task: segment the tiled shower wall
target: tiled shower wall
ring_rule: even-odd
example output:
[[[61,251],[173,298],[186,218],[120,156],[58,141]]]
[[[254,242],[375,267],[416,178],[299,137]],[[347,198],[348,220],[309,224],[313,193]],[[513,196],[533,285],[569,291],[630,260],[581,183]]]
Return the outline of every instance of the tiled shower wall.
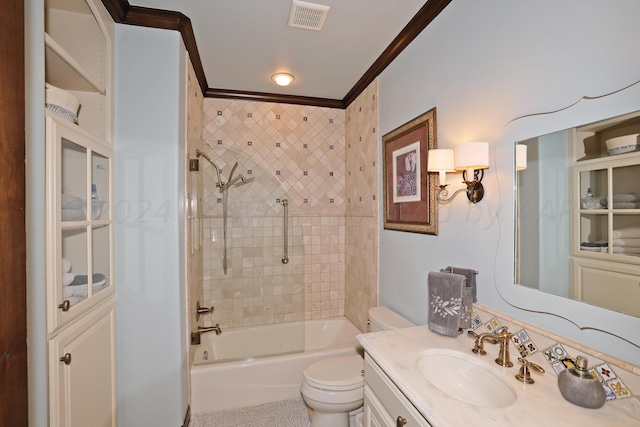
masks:
[[[363,332],[367,331],[368,308],[377,305],[378,297],[378,186],[378,157],[379,143],[378,126],[377,79],[346,109],[346,247],[346,269],[345,273],[346,289],[346,297],[345,316]]]
[[[223,328],[344,315],[345,305],[345,111],[338,109],[219,99],[204,99],[204,150],[221,171],[220,179],[224,182],[228,180],[234,164],[238,162],[234,175],[242,174],[247,181],[256,179],[240,187],[231,187],[227,193],[228,218],[227,223],[227,275],[222,262],[224,253],[223,196],[216,187],[218,177],[214,166],[200,157],[200,165],[204,183],[202,198],[204,300],[217,308],[206,324],[220,323]],[[290,223],[289,264],[283,264],[283,208],[281,201],[288,198]]]

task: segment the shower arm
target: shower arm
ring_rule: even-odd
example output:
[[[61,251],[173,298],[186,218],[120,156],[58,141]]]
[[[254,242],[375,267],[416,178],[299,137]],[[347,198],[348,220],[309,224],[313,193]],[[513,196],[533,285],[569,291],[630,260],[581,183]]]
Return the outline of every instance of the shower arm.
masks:
[[[198,149],[196,149],[196,156],[199,157],[204,157],[209,163],[213,165],[216,171],[218,182],[216,185],[219,189],[223,186],[220,169],[219,168],[216,163],[212,161],[210,157],[205,153],[201,151]]]

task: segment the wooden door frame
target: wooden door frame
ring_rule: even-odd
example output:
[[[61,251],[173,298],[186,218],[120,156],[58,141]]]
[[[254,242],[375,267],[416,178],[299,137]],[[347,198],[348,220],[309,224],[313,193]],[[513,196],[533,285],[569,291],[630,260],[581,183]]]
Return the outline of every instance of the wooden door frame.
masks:
[[[6,3],[0,16],[0,93],[0,259],[0,354],[0,426],[28,426],[27,347],[26,268],[25,179],[25,43],[24,0],[13,0]]]

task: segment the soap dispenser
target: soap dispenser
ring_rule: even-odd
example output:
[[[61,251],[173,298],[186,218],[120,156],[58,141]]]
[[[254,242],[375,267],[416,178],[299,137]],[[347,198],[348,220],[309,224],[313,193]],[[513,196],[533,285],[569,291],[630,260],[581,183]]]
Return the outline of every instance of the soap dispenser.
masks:
[[[601,383],[587,370],[588,360],[582,356],[578,356],[574,362],[574,367],[566,369],[558,375],[558,387],[563,397],[568,401],[578,406],[586,408],[596,409],[602,407],[606,400],[606,393]]]

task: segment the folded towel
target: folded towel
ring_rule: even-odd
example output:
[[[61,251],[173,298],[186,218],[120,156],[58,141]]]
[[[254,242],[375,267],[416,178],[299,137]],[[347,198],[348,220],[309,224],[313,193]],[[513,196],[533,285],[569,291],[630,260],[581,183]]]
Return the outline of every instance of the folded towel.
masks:
[[[73,280],[70,284],[70,286],[76,286],[88,284],[88,276],[86,275],[76,275]],[[105,275],[100,273],[94,273],[92,276],[92,283],[97,283],[101,282],[105,279]]]
[[[88,295],[88,284],[76,286],[71,287],[74,296],[81,298],[86,298]],[[92,284],[92,294],[94,294],[102,289],[106,286],[106,278],[100,282]]]
[[[640,209],[640,202],[614,202],[613,204],[613,208],[616,209]]]
[[[63,257],[62,260],[62,269],[63,273],[67,273],[70,272],[71,268],[71,264],[69,260]]]
[[[613,229],[612,236],[614,239],[621,238],[640,238],[640,227],[631,227],[627,228],[623,228],[614,230]]]
[[[614,194],[612,197],[614,205],[617,202],[635,202],[640,201],[640,194],[636,193],[625,193],[621,194]]]
[[[63,299],[66,299],[72,296],[74,292],[74,288],[68,287],[70,286],[66,286],[62,288],[62,295]]]
[[[612,242],[614,246],[623,246],[636,247],[640,248],[640,238],[618,238],[613,240]]]
[[[81,221],[86,220],[85,210],[81,209],[69,209],[63,208],[61,214],[62,217],[62,221]]]
[[[462,275],[466,278],[462,301],[462,309],[460,317],[460,323],[459,328],[468,329],[472,327],[472,323],[471,322],[472,318],[471,314],[472,304],[477,301],[476,292],[476,280],[477,270],[449,266],[445,269],[439,271]]]
[[[476,275],[479,273],[475,270],[466,268],[461,268],[449,266],[445,269],[439,271],[446,272],[450,273],[463,275],[467,279],[465,284],[466,288],[470,288],[473,300],[472,302],[477,302],[476,281]]]
[[[62,280],[63,281],[62,283],[64,287],[71,285],[71,284],[74,280],[75,276],[71,273],[70,273],[66,272],[68,273],[63,273]]]
[[[86,206],[84,200],[79,197],[63,193],[61,196],[61,205],[62,209],[76,209],[83,210]]]
[[[613,253],[617,254],[630,255],[640,255],[640,247],[615,246],[613,246]]]
[[[429,312],[428,316],[429,324],[429,329],[442,335],[456,337],[460,326],[460,316],[462,309],[462,301],[466,279],[463,275],[449,273],[437,272],[431,272],[428,274]]]

